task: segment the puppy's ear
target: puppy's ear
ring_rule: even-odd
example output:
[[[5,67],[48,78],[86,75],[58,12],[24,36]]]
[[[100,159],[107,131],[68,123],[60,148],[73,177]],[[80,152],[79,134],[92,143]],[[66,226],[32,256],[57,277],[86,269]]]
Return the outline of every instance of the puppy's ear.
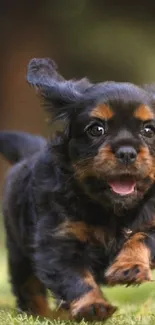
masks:
[[[27,70],[27,79],[28,83],[32,85],[36,89],[39,94],[44,100],[44,102],[47,107],[53,114],[55,118],[60,119],[68,117],[72,114],[73,110],[73,106],[80,103],[84,97],[85,92],[91,85],[87,79],[82,79],[78,81],[71,80],[67,81],[57,72],[57,67],[54,61],[48,58],[44,58],[38,59],[34,58],[29,62]]]
[[[151,84],[143,84],[141,87],[147,92],[151,95],[153,102],[155,102],[155,83]]]

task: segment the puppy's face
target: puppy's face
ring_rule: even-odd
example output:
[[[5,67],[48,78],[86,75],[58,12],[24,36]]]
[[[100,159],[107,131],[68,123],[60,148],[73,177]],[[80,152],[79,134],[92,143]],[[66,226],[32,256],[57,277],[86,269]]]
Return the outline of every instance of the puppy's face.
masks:
[[[40,94],[45,100],[54,115],[60,119],[65,118],[68,126],[68,150],[72,168],[76,179],[89,196],[95,199],[108,208],[112,208],[120,213],[126,209],[132,209],[144,196],[154,182],[155,172],[155,119],[153,105],[154,99],[152,94],[137,86],[126,83],[121,83],[109,82],[92,85],[85,78],[77,82],[62,80],[55,71],[55,67],[49,59],[33,59],[30,63],[28,69],[28,81],[38,89]]]
[[[116,210],[129,209],[134,207],[143,197],[154,181],[155,173],[155,124],[153,107],[149,99],[142,90],[133,85],[113,83],[102,85],[102,91],[98,93],[93,105],[84,106],[80,113],[75,116],[71,123],[69,147],[70,156],[76,177],[82,186],[89,195],[102,204],[107,206],[112,207]]]

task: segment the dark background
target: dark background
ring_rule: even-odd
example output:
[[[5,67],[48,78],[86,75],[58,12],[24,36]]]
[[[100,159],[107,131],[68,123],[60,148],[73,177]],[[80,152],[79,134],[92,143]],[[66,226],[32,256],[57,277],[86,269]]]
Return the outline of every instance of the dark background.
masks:
[[[80,78],[86,76],[93,81],[115,80],[116,81],[127,81],[137,83],[155,82],[155,1],[132,1],[76,0],[52,0],[38,1],[32,0],[22,1],[14,0],[6,1],[0,0],[0,129],[18,130],[22,130],[47,136],[49,131],[45,121],[45,115],[34,92],[27,84],[25,80],[26,68],[28,61],[33,57],[40,57],[47,56],[53,58],[57,63],[62,74],[67,78]],[[3,185],[4,176],[9,165],[0,157],[0,193]]]

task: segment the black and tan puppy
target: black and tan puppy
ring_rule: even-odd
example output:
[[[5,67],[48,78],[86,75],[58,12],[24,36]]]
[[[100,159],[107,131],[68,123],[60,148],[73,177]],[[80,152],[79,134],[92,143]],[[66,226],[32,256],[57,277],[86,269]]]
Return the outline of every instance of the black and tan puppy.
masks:
[[[28,67],[27,80],[35,88],[54,119],[58,119],[63,122],[64,130],[55,140],[47,141],[18,133],[0,132],[0,151],[12,162],[18,162],[10,171],[5,183],[3,207],[7,237],[8,258],[11,281],[14,293],[17,299],[17,306],[23,311],[30,312],[44,316],[52,317],[46,298],[46,289],[50,289],[57,301],[63,302],[58,312],[53,313],[53,317],[61,317],[91,320],[104,320],[114,313],[116,308],[109,304],[100,290],[99,284],[115,285],[119,283],[129,285],[151,280],[151,269],[154,265],[155,243],[155,114],[153,88],[143,89],[132,84],[110,82],[91,84],[86,78],[79,81],[67,81],[57,74],[55,64],[49,59],[32,59]]]

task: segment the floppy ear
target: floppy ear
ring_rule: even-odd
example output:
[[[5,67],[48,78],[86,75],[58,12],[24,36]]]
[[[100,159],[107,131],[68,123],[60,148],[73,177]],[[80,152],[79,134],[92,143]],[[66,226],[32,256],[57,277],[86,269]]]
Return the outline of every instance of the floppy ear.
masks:
[[[143,84],[141,87],[147,92],[151,95],[152,95],[152,99],[155,100],[155,83],[151,83],[153,84]]]
[[[34,58],[29,62],[27,70],[27,79],[28,83],[32,85],[36,89],[39,94],[44,100],[45,105],[51,113],[53,113],[55,118],[60,119],[68,117],[73,113],[73,107],[76,103],[77,105],[82,101],[85,92],[91,85],[87,79],[82,79],[78,81],[71,80],[67,81],[57,72],[57,67],[54,61],[48,58]]]
[[[154,112],[155,112],[155,83],[151,83],[153,84],[143,84],[142,87],[148,94],[149,96],[149,101],[152,107]]]

